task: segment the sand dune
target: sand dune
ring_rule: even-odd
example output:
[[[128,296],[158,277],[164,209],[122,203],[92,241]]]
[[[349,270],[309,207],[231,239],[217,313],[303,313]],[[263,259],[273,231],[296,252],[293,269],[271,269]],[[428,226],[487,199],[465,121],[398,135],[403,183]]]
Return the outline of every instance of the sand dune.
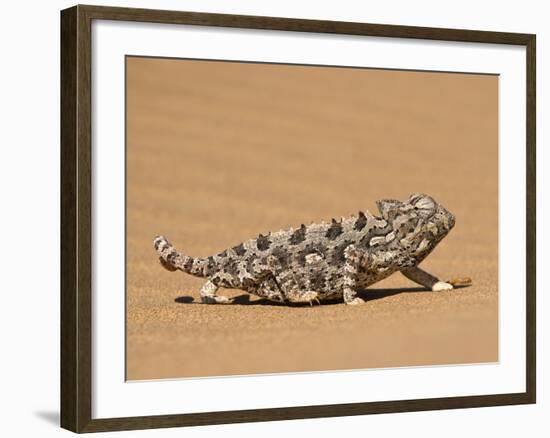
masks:
[[[127,378],[143,379],[485,362],[498,361],[498,161],[497,114],[498,78],[493,76],[307,67],[128,58],[127,147]],[[375,211],[375,201],[380,198],[405,198],[412,192],[428,192],[455,214],[458,224],[421,266],[441,277],[470,276],[474,286],[449,292],[433,293],[421,290],[398,273],[363,294],[368,303],[356,308],[339,303],[291,308],[243,296],[233,305],[201,305],[198,293],[202,280],[180,273],[169,273],[160,267],[151,243],[154,235],[163,234],[184,251],[197,257],[213,254],[263,232],[356,213],[358,209]],[[220,291],[231,296],[244,295],[241,291]]]

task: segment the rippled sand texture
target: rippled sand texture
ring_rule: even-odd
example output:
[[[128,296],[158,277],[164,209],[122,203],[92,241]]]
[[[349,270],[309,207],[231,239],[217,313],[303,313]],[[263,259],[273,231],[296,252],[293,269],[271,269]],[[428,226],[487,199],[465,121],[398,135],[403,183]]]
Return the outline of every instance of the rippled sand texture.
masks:
[[[489,362],[498,361],[498,198],[497,77],[493,76],[135,58],[127,59],[127,378],[144,379]],[[359,209],[375,211],[376,198],[405,198],[412,192],[428,192],[457,216],[457,226],[421,266],[444,279],[459,276],[471,276],[474,286],[449,292],[429,293],[397,274],[363,293],[367,305],[352,307],[339,303],[319,306],[286,307],[243,296],[233,305],[201,305],[198,292],[203,280],[180,273],[170,273],[159,266],[151,243],[154,236],[161,233],[190,255],[207,256],[263,232],[355,213]],[[239,291],[221,290],[232,297],[244,294]]]

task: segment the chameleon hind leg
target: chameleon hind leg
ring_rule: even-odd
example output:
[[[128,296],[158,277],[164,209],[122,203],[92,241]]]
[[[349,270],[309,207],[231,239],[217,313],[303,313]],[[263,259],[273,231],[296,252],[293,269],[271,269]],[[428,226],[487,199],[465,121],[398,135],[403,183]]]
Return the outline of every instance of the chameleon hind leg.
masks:
[[[449,283],[441,281],[436,277],[423,270],[418,267],[414,267],[401,270],[402,274],[409,279],[418,284],[434,291],[452,290],[454,286]]]
[[[319,292],[311,289],[311,285],[308,283],[302,283],[295,277],[291,271],[287,272],[282,271],[276,278],[283,292],[285,297],[289,302],[296,303],[306,303],[313,304],[313,302],[320,304],[319,298],[320,294]]]
[[[299,284],[295,279],[283,272],[275,276],[275,278],[283,294],[286,301],[293,303],[308,303],[312,304],[314,302],[319,303],[319,292],[306,289]]]
[[[220,274],[216,274],[206,281],[200,290],[201,302],[208,304],[221,304],[232,303],[233,299],[225,296],[215,295],[219,287],[218,285],[219,275]]]
[[[230,277],[227,273],[220,271],[213,275],[202,287],[200,291],[201,299],[203,303],[214,304],[219,304],[232,303],[234,299],[223,296],[215,295],[220,286],[225,287],[236,287],[258,296],[277,302],[284,302],[285,299],[274,278],[271,269],[266,260],[253,259],[255,260],[242,260],[237,264],[238,281],[232,281],[236,279]]]
[[[273,276],[269,276],[260,284],[255,294],[259,296],[267,299],[271,301],[282,303],[285,301],[285,297],[279,287],[274,277]]]
[[[311,303],[315,302],[319,303],[319,293],[316,291],[306,289],[300,283],[292,271],[283,267],[279,261],[274,257],[270,257],[268,263],[276,283],[279,289],[282,293],[286,301],[294,303]]]
[[[320,304],[319,297],[319,293],[316,291],[306,290],[295,289],[286,291],[285,296],[289,302],[296,303],[308,303],[311,305],[315,302]]]

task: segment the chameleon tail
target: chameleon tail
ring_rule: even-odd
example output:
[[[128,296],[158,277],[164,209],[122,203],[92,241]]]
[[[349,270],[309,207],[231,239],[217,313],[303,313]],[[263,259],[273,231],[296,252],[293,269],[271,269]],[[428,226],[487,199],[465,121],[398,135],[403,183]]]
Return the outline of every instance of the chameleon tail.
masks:
[[[159,256],[159,261],[164,268],[170,271],[180,270],[189,274],[201,277],[206,277],[213,274],[215,271],[215,265],[212,257],[206,258],[195,258],[178,252],[164,236],[157,236],[154,240],[154,246]]]

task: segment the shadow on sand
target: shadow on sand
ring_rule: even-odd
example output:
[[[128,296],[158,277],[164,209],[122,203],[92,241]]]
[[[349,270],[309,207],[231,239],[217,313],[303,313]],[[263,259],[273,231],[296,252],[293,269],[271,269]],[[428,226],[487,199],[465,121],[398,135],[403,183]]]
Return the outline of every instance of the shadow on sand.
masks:
[[[358,295],[366,301],[372,301],[406,293],[439,293],[437,292],[433,292],[429,289],[422,287],[411,287],[409,288],[394,288],[366,289],[359,291]],[[279,303],[270,301],[266,299],[251,299],[251,295],[247,294],[243,294],[233,298],[231,304],[238,305],[256,306],[260,305],[275,306],[300,307],[309,306],[311,305],[307,303]],[[195,301],[194,297],[190,296],[181,296],[173,300],[177,303],[184,304],[201,304],[200,301]],[[330,305],[341,304],[342,300],[336,299],[321,302],[324,305]],[[469,286],[456,286],[455,289],[460,289]]]

